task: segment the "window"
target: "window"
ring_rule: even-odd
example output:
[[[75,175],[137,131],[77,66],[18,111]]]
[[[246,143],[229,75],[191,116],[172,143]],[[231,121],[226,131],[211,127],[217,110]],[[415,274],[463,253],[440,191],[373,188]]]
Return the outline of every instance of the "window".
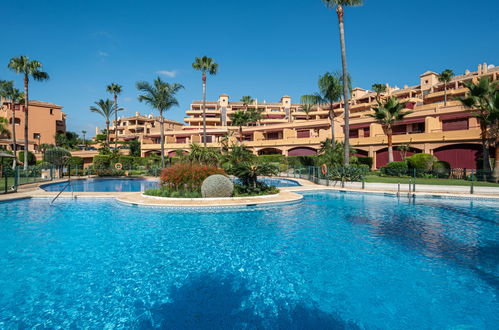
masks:
[[[368,127],[366,127],[362,130],[364,130],[364,137],[369,137],[370,135],[370,128]]]
[[[266,133],[268,141],[269,140],[275,140],[279,139],[279,132],[268,132],[270,133]]]
[[[464,130],[468,130],[469,128],[469,122],[467,118],[459,118],[461,119],[443,120],[442,123],[442,129],[443,131]]]
[[[350,139],[351,138],[358,138],[359,136],[359,130],[357,129],[351,129],[349,132]]]
[[[51,107],[50,111],[50,115],[53,115],[53,109]]]
[[[310,131],[308,130],[299,130],[301,131],[297,131],[297,138],[309,138],[310,136]]]

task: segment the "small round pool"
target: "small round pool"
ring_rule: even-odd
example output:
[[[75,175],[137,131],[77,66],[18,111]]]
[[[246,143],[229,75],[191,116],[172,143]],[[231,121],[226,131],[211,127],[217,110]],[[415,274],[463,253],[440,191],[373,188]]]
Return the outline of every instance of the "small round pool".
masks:
[[[129,179],[93,178],[91,179],[71,180],[72,191],[79,192],[142,192],[148,189],[159,187],[159,179]],[[296,181],[288,179],[276,178],[263,178],[259,180],[269,185],[273,185],[279,187],[299,186],[300,184]],[[53,192],[59,192],[66,186],[67,182],[58,182],[60,183],[47,184],[40,187],[46,191]],[[68,191],[71,191],[68,186]]]

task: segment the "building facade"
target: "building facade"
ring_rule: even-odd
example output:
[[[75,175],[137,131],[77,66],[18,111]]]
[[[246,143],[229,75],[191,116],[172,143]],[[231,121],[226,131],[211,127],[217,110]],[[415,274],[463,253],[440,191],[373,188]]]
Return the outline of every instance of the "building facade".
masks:
[[[118,118],[117,124],[113,122],[113,126],[110,127],[110,141],[125,141],[136,140],[143,141],[144,136],[160,134],[160,126],[159,117],[156,117],[151,114],[147,115],[143,115],[136,111],[135,116],[123,117]],[[164,131],[170,131],[180,129],[184,125],[179,122],[164,118]],[[99,128],[96,128],[96,134],[99,134]],[[116,136],[115,134],[115,130],[117,127]]]
[[[62,106],[47,102],[33,100],[29,101],[28,124],[28,129],[29,151],[38,152],[40,144],[55,144],[55,137],[57,133],[64,133],[66,130],[66,115],[62,110]],[[8,120],[8,130],[12,132],[12,114],[14,110],[14,118],[17,150],[24,150],[24,137],[25,109],[24,105],[15,105],[13,110],[10,103],[2,99],[1,101],[0,116]],[[0,144],[8,150],[13,150],[13,143],[12,139],[8,139],[4,137],[0,139]]]
[[[448,161],[453,168],[476,168],[478,159],[481,155],[480,127],[475,117],[456,98],[465,96],[467,90],[464,86],[464,81],[476,81],[485,76],[494,81],[499,80],[499,68],[480,63],[476,72],[467,71],[461,75],[455,76],[447,86],[447,101],[444,105],[444,85],[438,81],[438,75],[430,70],[419,77],[419,84],[400,88],[387,86],[387,91],[379,96],[383,98],[394,96],[406,104],[406,109],[414,111],[394,126],[393,142],[395,147],[394,156],[395,160],[401,160],[402,156],[396,147],[403,144],[411,147],[406,156],[420,152],[434,154],[439,160]],[[290,96],[285,96],[277,103],[255,102],[248,107],[260,109],[263,117],[259,123],[243,128],[243,143],[256,154],[281,154],[289,156],[317,155],[321,142],[332,135],[331,129],[333,125],[335,139],[341,142],[344,138],[343,117],[344,103],[340,102],[333,104],[334,120],[331,126],[329,106],[316,106],[308,115],[303,112],[299,103],[292,103]],[[351,93],[350,108],[350,145],[355,149],[357,156],[368,156],[374,159],[373,169],[383,166],[388,162],[387,138],[381,126],[368,116],[376,104],[376,93],[360,88],[354,88]],[[238,127],[232,126],[231,116],[238,110],[242,110],[247,106],[240,102],[230,102],[229,96],[222,94],[217,101],[207,102],[206,110],[207,130],[207,143],[209,147],[220,148],[223,143],[236,143],[239,137]],[[185,121],[188,125],[166,132],[165,148],[169,156],[174,156],[177,150],[189,151],[189,144],[202,142],[202,102],[194,101],[186,112]],[[160,149],[159,138],[152,134],[146,134],[142,143],[142,154],[158,153]]]

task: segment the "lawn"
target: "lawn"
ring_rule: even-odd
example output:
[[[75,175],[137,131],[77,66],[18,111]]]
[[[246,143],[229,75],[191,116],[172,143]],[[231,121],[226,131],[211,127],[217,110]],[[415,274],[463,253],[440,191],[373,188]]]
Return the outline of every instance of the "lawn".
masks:
[[[416,184],[439,185],[448,185],[467,186],[471,186],[471,181],[464,180],[460,179],[448,179],[426,178],[416,178]],[[367,175],[365,178],[365,182],[380,183],[395,183],[408,184],[411,178],[407,177],[383,177],[375,175]],[[494,183],[490,182],[485,182],[475,181],[473,186],[494,187],[499,188],[499,184]]]

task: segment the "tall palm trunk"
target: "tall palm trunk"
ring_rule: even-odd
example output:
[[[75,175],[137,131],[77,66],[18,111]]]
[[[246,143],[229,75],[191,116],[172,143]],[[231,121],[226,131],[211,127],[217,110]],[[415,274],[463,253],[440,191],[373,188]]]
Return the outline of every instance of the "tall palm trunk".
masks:
[[[207,147],[206,134],[206,73],[203,72],[202,78],[203,84],[203,142],[205,148]]]
[[[243,143],[243,131],[242,126],[239,126],[239,137],[240,143]]]
[[[29,144],[28,139],[29,135],[28,128],[28,116],[29,106],[28,108],[29,100],[29,80],[28,75],[25,75],[24,79],[25,101],[25,112],[24,133],[24,169],[27,170],[28,166],[28,150]]]
[[[117,111],[118,113],[117,102],[117,95],[118,94],[114,93],[114,100],[115,118],[114,130],[115,136],[115,149],[117,149],[117,128],[118,118]]]
[[[349,164],[350,151],[349,142],[349,96],[347,67],[346,56],[346,50],[344,32],[344,26],[343,15],[344,11],[342,6],[338,5],[336,10],[339,22],[340,42],[341,50],[343,81],[344,110],[344,136],[345,134],[344,143],[344,166]]]
[[[331,107],[329,115],[330,120],[331,124],[331,138],[334,145],[335,138],[334,125],[334,120],[335,116],[334,112],[333,103],[331,103],[330,106]]]
[[[16,141],[15,122],[15,106],[13,100],[11,104],[12,114],[12,135],[13,149],[13,153],[15,157],[13,160],[12,168],[13,170],[16,168],[17,160],[17,156],[16,152],[17,150]]]
[[[447,83],[444,83],[444,106],[447,106]]]
[[[110,145],[110,143],[109,128],[110,122],[108,118],[106,121],[106,142],[108,148]]]
[[[164,120],[163,113],[161,110],[160,115],[160,139],[161,157],[161,164],[162,168],[165,168],[165,161],[164,142]]]
[[[394,161],[393,150],[392,134],[393,134],[391,127],[387,127],[389,128],[386,128],[385,133],[387,135],[388,147],[388,163],[390,163]]]
[[[489,150],[487,136],[487,125],[485,124],[480,124],[481,130],[482,151],[482,153],[483,163],[482,168],[484,172],[484,176],[489,172],[491,171],[489,158]]]

